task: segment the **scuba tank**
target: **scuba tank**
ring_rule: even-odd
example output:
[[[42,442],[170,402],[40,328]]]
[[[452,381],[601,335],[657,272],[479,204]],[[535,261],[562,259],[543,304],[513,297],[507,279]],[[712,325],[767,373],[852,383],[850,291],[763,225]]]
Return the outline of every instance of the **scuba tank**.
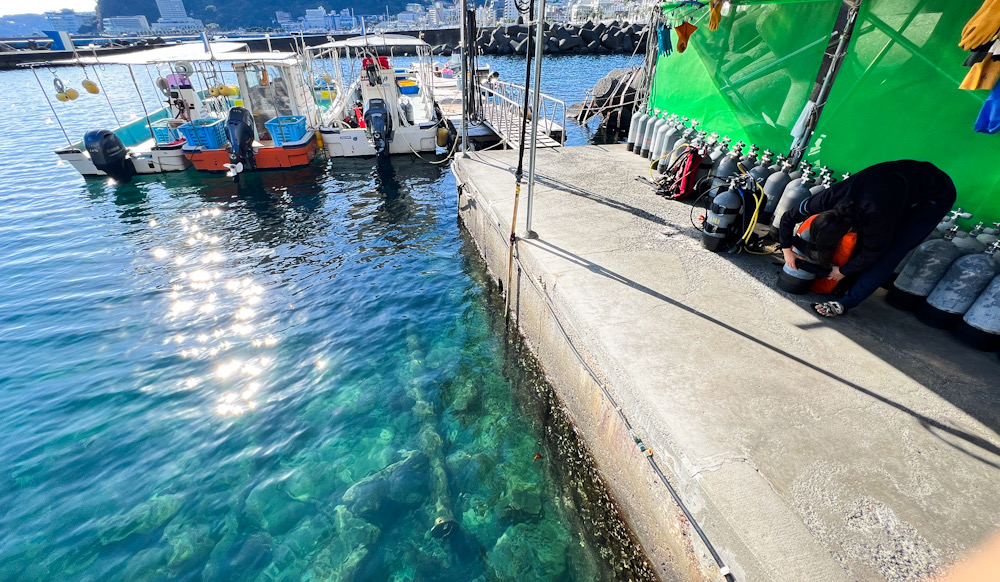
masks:
[[[674,124],[672,128],[668,130],[664,137],[663,152],[661,153],[661,157],[671,154],[678,141],[686,129],[687,128],[686,124],[690,121],[688,117],[682,117],[679,121]],[[660,168],[664,168],[663,160],[661,160]]]
[[[967,255],[956,260],[935,287],[918,313],[917,318],[930,326],[942,329],[951,329],[971,307],[997,274],[1000,274],[1000,264],[996,259],[995,253],[1000,249],[1000,242],[995,242],[983,252]]]
[[[703,184],[709,175],[714,162],[711,157],[712,153],[717,149],[719,135],[715,132],[709,136],[705,136],[706,132],[702,131],[699,136],[699,140],[704,144],[701,153],[701,158],[696,175],[695,183],[696,189],[696,194],[700,195],[704,193],[708,188]]]
[[[772,152],[769,150],[765,150],[757,165],[750,169],[748,173],[751,178],[757,183],[759,191],[760,189],[761,191],[767,179],[775,170],[772,170],[771,161]]]
[[[812,164],[808,162],[801,162],[799,166],[794,170],[790,174],[790,176],[793,181],[801,178],[803,171],[806,167],[812,168]]]
[[[962,208],[959,208],[951,211],[949,217],[941,222],[935,227],[935,231],[931,233],[931,238],[943,238],[946,232],[950,230],[956,226],[959,219],[972,219],[972,213],[964,212]]]
[[[666,124],[658,131],[654,137],[651,149],[651,159],[653,160],[652,169],[657,169],[665,154],[664,147],[665,147],[667,134],[674,130],[677,124],[678,116],[675,114],[669,117]]]
[[[729,181],[729,187],[721,191],[712,201],[702,227],[702,246],[711,252],[719,252],[727,250],[735,243],[739,236],[737,220],[743,211],[743,199],[737,191],[739,180],[735,178]]]
[[[728,153],[730,149],[731,138],[727,136],[723,137],[719,145],[718,150],[713,157],[714,161],[711,171],[711,175],[718,177],[720,177],[718,173],[718,169],[723,160]]]
[[[762,223],[767,224],[771,221],[779,201],[784,190],[791,181],[790,172],[792,168],[792,164],[789,160],[785,159],[780,162],[780,168],[777,168],[767,179],[764,184],[764,194],[766,198],[764,210],[760,217]]]
[[[778,202],[773,215],[770,231],[772,238],[777,238],[779,228],[782,216],[788,211],[797,207],[800,203],[811,195],[810,190],[813,184],[812,179],[812,169],[811,165],[807,163],[803,163],[802,174],[801,178],[795,179],[788,183]]]
[[[821,182],[813,186],[810,190],[810,195],[815,195],[820,193],[828,189],[832,186],[834,182],[834,178],[832,177],[832,173],[828,173],[828,174],[820,178]]]
[[[775,157],[774,162],[768,169],[773,173],[778,172],[782,169],[782,165],[786,158],[785,156],[779,154]],[[766,150],[766,154],[770,152],[770,150]]]
[[[953,331],[956,338],[976,349],[987,351],[995,351],[1000,349],[1000,275],[993,277],[989,284],[968,310]]]
[[[988,247],[999,239],[997,232],[1000,230],[1000,222],[993,222],[994,228],[986,228],[982,229],[982,233],[977,236],[977,240]],[[977,227],[981,227],[984,223],[981,222]]]
[[[744,143],[741,141],[733,145],[732,149],[722,158],[714,169],[715,176],[724,180],[728,180],[733,176],[741,173],[739,166],[739,161],[742,155]]]
[[[759,147],[756,145],[751,145],[747,154],[746,154],[740,158],[740,163],[745,171],[747,172],[755,167],[758,163],[758,157]]]
[[[646,127],[642,144],[639,154],[645,158],[649,158],[650,153],[650,149],[652,146],[653,138],[658,130],[665,124],[667,123],[667,119],[663,118],[658,113],[654,120]]]
[[[643,113],[635,115],[631,124],[626,145],[627,151],[632,152],[638,136],[642,136],[646,124],[650,121],[651,117],[648,112],[643,112]]]
[[[685,148],[679,147],[685,143],[689,143],[697,132],[693,123],[691,127],[686,128],[681,136],[677,139],[669,157],[667,169],[672,168],[683,153]]]
[[[969,234],[963,231],[957,230],[957,225],[955,228],[956,232],[952,242],[962,250],[964,254],[980,253],[986,251],[986,245],[977,240],[982,231],[982,222],[975,228]]]
[[[962,251],[952,242],[953,232],[949,231],[943,239],[928,240],[918,245],[910,259],[897,277],[885,299],[889,304],[900,309],[912,311],[917,309],[940,281],[953,262],[963,255]]]

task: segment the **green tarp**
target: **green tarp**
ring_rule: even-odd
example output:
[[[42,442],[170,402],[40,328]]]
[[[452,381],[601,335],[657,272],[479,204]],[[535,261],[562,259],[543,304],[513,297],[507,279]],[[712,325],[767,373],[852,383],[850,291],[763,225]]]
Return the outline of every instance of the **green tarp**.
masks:
[[[957,89],[967,70],[962,64],[968,54],[957,46],[962,27],[982,2],[978,0],[864,0],[849,50],[805,158],[840,172],[854,172],[880,161],[909,158],[932,161],[950,174],[958,187],[960,205],[974,213],[973,223],[1000,221],[1000,174],[992,164],[1000,157],[1000,134],[991,136],[973,132],[973,125],[988,92]],[[659,57],[651,105],[661,110],[699,119],[705,128],[787,154],[793,139],[790,133],[810,95],[841,3],[837,1],[800,1],[741,5],[723,20],[718,31],[707,30],[707,8],[695,14],[692,21],[699,27],[686,53]]]

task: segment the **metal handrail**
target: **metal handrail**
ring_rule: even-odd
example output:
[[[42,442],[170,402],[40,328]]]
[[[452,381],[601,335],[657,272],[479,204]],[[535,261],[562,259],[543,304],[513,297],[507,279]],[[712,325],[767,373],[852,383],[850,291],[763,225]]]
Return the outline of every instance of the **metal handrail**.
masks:
[[[502,119],[505,124],[511,125],[522,118],[524,98],[524,86],[502,81],[494,81],[481,84],[479,88],[484,104],[484,113],[488,111],[495,114],[493,117]],[[561,120],[561,130],[565,139],[566,117],[566,105],[563,101],[542,93],[540,97],[539,108],[539,124],[545,134],[550,136],[556,128],[556,119]]]

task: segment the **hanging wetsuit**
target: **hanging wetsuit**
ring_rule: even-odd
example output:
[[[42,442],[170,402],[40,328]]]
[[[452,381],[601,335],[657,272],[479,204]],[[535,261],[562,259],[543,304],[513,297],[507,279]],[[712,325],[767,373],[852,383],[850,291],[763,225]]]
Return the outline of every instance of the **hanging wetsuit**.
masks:
[[[865,169],[802,202],[798,207],[791,209],[782,216],[779,229],[780,246],[784,249],[793,247],[795,225],[818,213],[838,207],[844,208],[854,231],[858,233],[858,248],[853,257],[840,267],[841,274],[857,279],[840,303],[848,310],[858,305],[888,279],[899,262],[933,230],[955,203],[956,189],[950,177],[931,163],[911,160],[882,162]]]

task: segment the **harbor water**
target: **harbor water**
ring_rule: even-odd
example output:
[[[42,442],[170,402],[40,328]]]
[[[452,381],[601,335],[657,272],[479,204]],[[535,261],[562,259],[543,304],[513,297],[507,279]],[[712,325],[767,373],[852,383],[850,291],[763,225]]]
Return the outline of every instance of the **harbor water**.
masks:
[[[505,330],[501,304],[475,248],[457,223],[455,182],[447,167],[399,156],[390,170],[376,171],[371,160],[317,160],[307,169],[246,175],[240,184],[195,171],[137,178],[127,185],[83,178],[51,152],[66,141],[31,72],[0,72],[4,86],[0,180],[0,416],[0,581],[194,580],[643,580],[650,574],[628,537],[537,368]],[[109,66],[99,72],[115,111],[100,94],[53,105],[74,142],[88,129],[113,127],[143,114],[128,71]],[[626,65],[626,57],[563,57],[547,61],[545,90],[572,103],[610,69]],[[523,61],[491,59],[507,80],[522,81]],[[54,69],[68,86],[79,87],[85,73],[77,68]],[[140,87],[149,110],[160,106],[148,80]],[[588,130],[571,127],[569,143],[588,143]],[[51,99],[53,70],[37,71]]]

